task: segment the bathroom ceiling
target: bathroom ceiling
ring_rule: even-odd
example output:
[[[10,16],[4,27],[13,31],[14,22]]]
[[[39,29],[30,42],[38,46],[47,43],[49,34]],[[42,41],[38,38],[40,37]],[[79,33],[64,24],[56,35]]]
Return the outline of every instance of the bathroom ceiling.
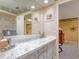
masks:
[[[46,4],[45,5],[44,0],[0,0],[0,9],[3,10],[16,14],[19,14],[32,10],[31,6],[34,5],[35,7],[35,9],[39,9],[40,8],[45,7],[54,3],[56,1],[54,0],[47,0],[50,1]]]
[[[72,1],[59,5],[59,15],[60,21],[62,19],[75,18],[79,17],[79,0],[72,0]]]

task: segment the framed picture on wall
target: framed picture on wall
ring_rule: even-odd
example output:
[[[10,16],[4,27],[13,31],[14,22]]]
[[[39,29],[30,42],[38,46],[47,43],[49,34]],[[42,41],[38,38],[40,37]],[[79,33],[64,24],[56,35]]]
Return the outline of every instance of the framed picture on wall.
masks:
[[[33,19],[36,21],[38,21],[38,18],[36,17]]]
[[[47,16],[47,20],[52,20],[52,14],[48,14]]]

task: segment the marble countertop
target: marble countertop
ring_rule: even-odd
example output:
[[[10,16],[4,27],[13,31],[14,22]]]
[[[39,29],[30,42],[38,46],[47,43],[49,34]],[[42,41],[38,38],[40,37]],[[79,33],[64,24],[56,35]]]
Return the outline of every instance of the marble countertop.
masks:
[[[32,53],[40,48],[45,45],[51,42],[52,41],[56,40],[56,38],[52,36],[49,37],[36,39],[31,41],[29,41],[20,43],[15,45],[15,47],[5,52],[1,53],[0,54],[0,59],[15,59],[22,56],[22,55],[26,54],[27,55]]]

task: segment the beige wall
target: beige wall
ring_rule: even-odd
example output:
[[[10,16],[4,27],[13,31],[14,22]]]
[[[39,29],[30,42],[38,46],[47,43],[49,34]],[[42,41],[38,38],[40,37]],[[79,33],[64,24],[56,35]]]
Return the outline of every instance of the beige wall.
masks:
[[[63,29],[65,37],[65,41],[77,41],[78,39],[78,26],[79,22],[78,24],[79,20],[76,18],[72,19],[68,19],[62,20],[59,22],[59,26]]]

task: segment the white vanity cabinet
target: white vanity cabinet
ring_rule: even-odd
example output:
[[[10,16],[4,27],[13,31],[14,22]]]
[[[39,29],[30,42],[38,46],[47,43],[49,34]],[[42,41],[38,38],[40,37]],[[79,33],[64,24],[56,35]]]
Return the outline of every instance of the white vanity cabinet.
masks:
[[[17,59],[48,59],[48,55],[47,57],[48,53],[48,50],[47,52],[48,48],[47,47],[49,46],[45,46],[41,48],[35,52],[34,52],[31,54],[26,56],[26,54],[22,56],[19,58]]]
[[[18,58],[19,59],[56,59],[56,40],[47,40],[49,41],[39,44],[41,45],[35,46],[37,45],[33,46],[33,49],[34,50],[29,50],[29,53],[26,53]],[[30,48],[28,49],[32,48],[32,46],[29,45]],[[35,40],[34,44],[36,42]],[[32,42],[31,42],[32,44],[34,43]],[[42,41],[41,40],[41,42],[42,42]],[[48,43],[47,44],[47,42],[48,42]]]
[[[47,51],[47,46],[43,47],[42,48],[38,50],[38,59],[48,59],[47,54],[48,54]]]
[[[55,59],[56,55],[56,45],[55,41],[53,41],[40,48],[34,52],[26,56],[26,54],[22,56],[19,58],[17,59]]]
[[[37,56],[37,52],[35,52],[31,54],[26,56],[26,54],[16,59],[37,59],[38,57]]]
[[[48,59],[55,59],[56,55],[56,44],[54,40],[53,42],[49,43],[48,46]]]

